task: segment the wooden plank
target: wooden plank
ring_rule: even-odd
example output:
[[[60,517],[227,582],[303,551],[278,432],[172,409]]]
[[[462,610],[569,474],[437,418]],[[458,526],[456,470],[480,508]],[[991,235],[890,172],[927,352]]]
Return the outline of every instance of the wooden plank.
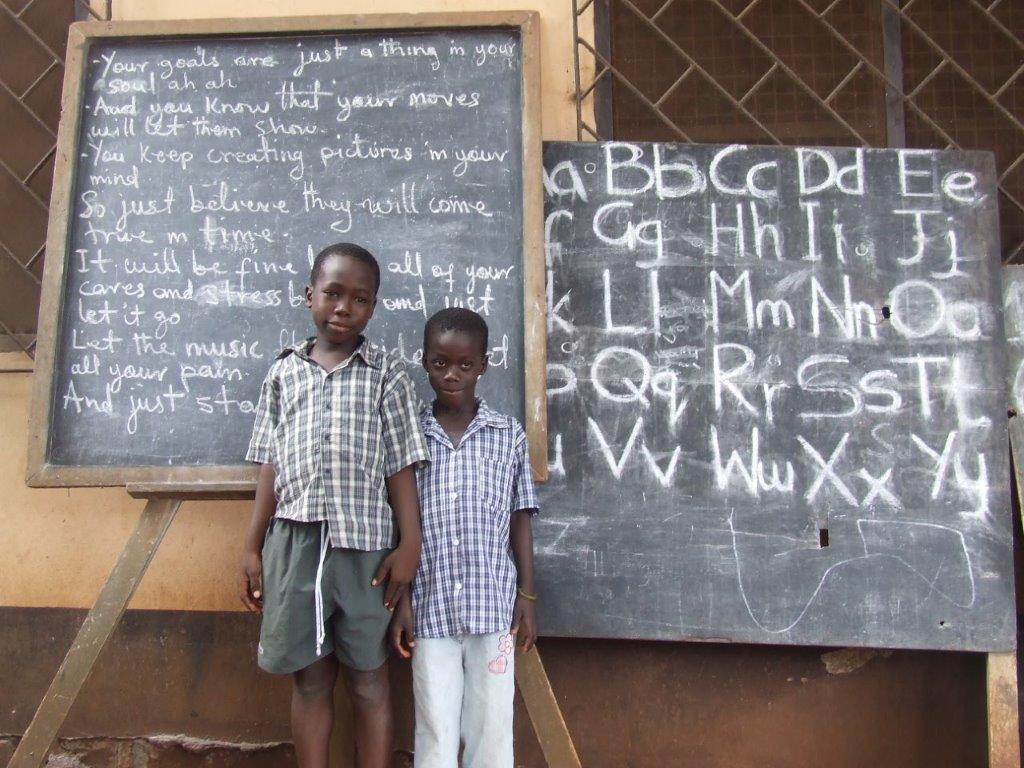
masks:
[[[72,24],[69,29],[61,104],[62,117],[59,126],[50,203],[42,287],[37,328],[37,340],[32,402],[30,413],[26,480],[31,486],[33,477],[44,472],[56,347],[59,330],[58,319],[67,261],[68,239],[74,182],[74,171],[78,154],[77,146],[82,104],[84,61],[87,51],[87,38],[78,28],[81,24]]]
[[[178,484],[183,487],[221,483],[250,483],[254,489],[258,470],[255,465],[220,465],[163,467],[145,466],[59,466],[48,463],[43,458],[39,464],[31,468],[26,483],[32,487],[135,486]],[[46,374],[42,370],[37,356],[35,381],[36,387]],[[46,432],[39,432],[38,439],[45,452]],[[37,435],[32,433],[29,439],[35,443]],[[49,364],[52,370],[52,360]]]
[[[1021,768],[1020,752],[1018,706],[1017,663],[1015,652],[987,654],[987,690],[989,757],[989,768]]]
[[[1015,652],[987,655],[987,688],[989,755],[989,768],[1019,767],[1020,763],[1017,663]],[[1024,305],[1021,301],[1020,287],[1024,274],[1024,267],[1010,266],[1003,268],[1004,317],[1007,357],[1007,380],[1008,424],[1011,448],[1011,463],[1014,474],[1018,507],[1024,482],[1022,462],[1024,458],[1024,417],[1021,396],[1024,392],[1018,384],[1024,343]]]
[[[903,68],[901,26],[899,13],[885,0],[881,0],[884,68],[887,78],[902,89],[903,85]],[[887,147],[906,147],[905,115],[902,94],[899,90],[886,86],[885,91]]]
[[[544,249],[541,120],[539,14],[530,12],[521,24],[522,80],[523,203],[524,326],[525,400],[525,427],[534,477],[541,483],[548,480],[547,397],[546,255]]]
[[[517,656],[515,662],[515,676],[540,745],[549,768],[581,768],[581,764],[536,647],[528,652]]]
[[[181,481],[134,483],[127,484],[127,492],[134,498],[174,498],[194,500],[204,499],[215,500],[250,499],[254,498],[256,485],[255,479],[251,480],[225,481],[201,481],[185,482]]]
[[[181,503],[180,499],[149,500],[96,602],[88,614],[11,759],[8,768],[37,768],[45,762],[49,750],[96,661],[114,631],[173,519]]]
[[[350,30],[357,31],[491,27],[520,27],[539,17],[536,11],[488,11],[314,15],[194,19],[115,21],[91,21],[74,23],[70,28],[86,36],[96,38],[121,37],[167,37],[182,36],[265,34]]]

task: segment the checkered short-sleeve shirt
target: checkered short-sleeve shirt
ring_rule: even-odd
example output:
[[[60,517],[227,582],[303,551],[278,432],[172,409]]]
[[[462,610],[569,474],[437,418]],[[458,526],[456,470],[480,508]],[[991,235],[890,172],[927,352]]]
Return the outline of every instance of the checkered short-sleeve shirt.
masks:
[[[537,510],[537,501],[527,453],[527,441],[523,428],[515,419],[492,411],[481,400],[477,413],[456,447],[427,406],[421,414],[431,460],[416,469],[421,505],[423,540],[421,562],[411,591],[417,637],[449,637],[461,634],[481,634],[509,630],[516,593],[517,573],[509,541],[511,513],[518,510]]]
[[[313,338],[284,351],[271,367],[263,385],[246,460],[258,463],[273,463],[276,473],[277,517],[304,522],[327,521],[332,546],[369,551],[394,547],[394,515],[388,503],[385,479],[407,466],[417,464],[429,458],[413,386],[401,363],[363,339],[353,355],[330,372],[309,358]]]

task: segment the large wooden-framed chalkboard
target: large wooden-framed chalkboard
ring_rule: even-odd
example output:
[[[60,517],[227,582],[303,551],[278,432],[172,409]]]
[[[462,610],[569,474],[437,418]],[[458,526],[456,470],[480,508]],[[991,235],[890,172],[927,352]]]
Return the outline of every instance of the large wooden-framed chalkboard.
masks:
[[[545,144],[546,246],[549,265],[549,383],[552,480],[542,489],[536,529],[540,626],[553,635],[1004,651],[1016,646],[1003,320],[994,162],[990,153],[629,143],[554,143]],[[1015,365],[1021,358],[1016,293],[1007,293]]]
[[[493,406],[520,417],[527,429],[535,474],[547,476],[538,15],[527,11],[158,22],[83,23],[71,26],[46,256],[28,468],[29,485],[66,486],[162,482],[246,481],[254,476],[242,460],[262,377],[280,348],[311,333],[302,295],[313,254],[327,243],[353,240],[377,254],[384,279],[368,336],[404,359],[424,399],[430,394],[418,362],[422,324],[429,314],[446,305],[466,305],[483,313],[491,328],[491,365],[482,392]]]

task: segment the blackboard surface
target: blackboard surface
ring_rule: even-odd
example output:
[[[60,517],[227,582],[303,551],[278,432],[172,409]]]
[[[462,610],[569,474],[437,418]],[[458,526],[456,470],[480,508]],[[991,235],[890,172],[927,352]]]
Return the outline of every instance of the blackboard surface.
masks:
[[[518,28],[460,28],[159,40],[96,40],[89,48],[85,65],[60,327],[55,346],[47,463],[56,467],[241,465],[262,378],[279,349],[313,332],[302,298],[313,254],[333,241],[365,244],[380,260],[384,282],[367,335],[407,361],[424,399],[431,395],[418,364],[423,322],[444,305],[467,305],[483,313],[491,325],[492,355],[489,395],[492,406],[523,419],[523,244],[522,43]]]
[[[1007,385],[1009,408],[1009,430],[1016,483],[1019,490],[1024,482],[1022,467],[1024,460],[1024,398],[1024,266],[1008,266],[1003,269],[1004,310],[1007,359]]]
[[[549,265],[549,398],[552,480],[542,493],[544,513],[536,522],[542,632],[561,635],[1005,651],[1015,645],[1003,327],[993,166],[990,154],[876,150],[553,143],[545,146],[547,253]]]

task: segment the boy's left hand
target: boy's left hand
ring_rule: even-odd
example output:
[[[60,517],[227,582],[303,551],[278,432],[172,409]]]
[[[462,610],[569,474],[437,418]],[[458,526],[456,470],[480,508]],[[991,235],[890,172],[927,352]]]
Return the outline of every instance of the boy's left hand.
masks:
[[[384,606],[393,611],[400,598],[405,595],[415,575],[419,563],[420,551],[419,545],[402,543],[386,557],[378,568],[371,583],[374,587],[387,579],[387,587],[384,598]]]
[[[400,656],[407,659],[411,657],[415,646],[414,623],[410,599],[408,595],[398,600],[397,608],[392,618],[389,630],[392,648]]]
[[[522,652],[527,652],[534,646],[537,636],[537,628],[534,602],[517,595],[512,620],[511,634],[516,635]]]

